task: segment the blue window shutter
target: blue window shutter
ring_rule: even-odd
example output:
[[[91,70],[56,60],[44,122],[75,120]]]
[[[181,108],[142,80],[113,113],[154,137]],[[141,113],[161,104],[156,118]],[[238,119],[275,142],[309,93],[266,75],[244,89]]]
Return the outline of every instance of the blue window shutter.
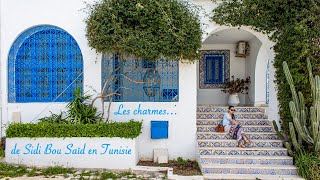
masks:
[[[8,86],[9,91],[8,96],[9,102],[50,102],[54,101],[61,102],[67,102],[73,97],[72,92],[78,87],[83,88],[83,59],[81,51],[76,41],[72,36],[62,29],[54,26],[45,25],[43,26],[37,26],[29,29],[24,32],[16,39],[9,52],[8,64],[9,68],[8,75]]]
[[[209,54],[205,56],[205,79],[204,83],[207,84],[219,84],[224,83],[224,59],[223,55]]]

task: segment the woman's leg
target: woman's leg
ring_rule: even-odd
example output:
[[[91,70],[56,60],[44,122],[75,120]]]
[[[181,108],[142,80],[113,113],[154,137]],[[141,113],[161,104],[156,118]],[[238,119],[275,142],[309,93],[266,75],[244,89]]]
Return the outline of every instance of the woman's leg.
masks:
[[[252,142],[248,137],[247,135],[243,134],[242,135],[244,141],[244,145],[248,145]]]
[[[238,141],[243,139],[243,136],[244,132],[242,128],[243,127],[240,127],[237,134],[237,139]]]
[[[239,128],[237,132],[236,126],[237,128],[237,125],[233,125],[229,126],[230,130],[230,134],[233,139],[235,134],[236,136],[236,138],[235,138],[237,142],[238,146],[238,147],[245,148],[244,141],[243,143],[242,135],[241,135],[243,132],[242,128]]]
[[[240,126],[237,136],[237,140],[239,141],[238,145],[239,143],[239,148],[241,144],[241,147],[248,145],[252,142],[244,132],[244,131]]]
[[[241,138],[238,142],[238,147],[245,148],[246,147],[245,144]]]

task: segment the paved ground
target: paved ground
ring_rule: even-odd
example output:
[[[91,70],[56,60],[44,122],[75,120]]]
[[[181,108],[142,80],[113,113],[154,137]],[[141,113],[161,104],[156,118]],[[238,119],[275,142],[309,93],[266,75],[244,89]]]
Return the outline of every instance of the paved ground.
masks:
[[[136,178],[124,177],[119,179],[124,180],[128,180],[126,179],[135,180],[143,179],[152,180],[160,180],[167,179],[166,177],[166,173],[164,172],[159,172],[141,171],[136,171],[132,172],[136,175]],[[29,177],[25,176],[14,178],[10,178],[10,180],[46,180],[50,179],[59,180],[76,180],[80,179],[80,176],[81,172],[80,171],[74,174],[79,174],[75,176],[72,174],[68,174],[69,177],[68,178],[62,177],[64,176],[46,177],[42,176],[34,177]],[[83,178],[88,179],[96,179],[96,177],[92,176],[91,177],[85,176],[83,176]],[[99,178],[98,178],[99,180],[101,179]]]

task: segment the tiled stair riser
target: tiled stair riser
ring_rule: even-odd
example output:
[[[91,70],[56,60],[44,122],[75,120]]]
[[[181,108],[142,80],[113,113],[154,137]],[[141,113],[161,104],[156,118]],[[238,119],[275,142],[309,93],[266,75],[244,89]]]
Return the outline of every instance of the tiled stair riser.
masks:
[[[232,139],[230,135],[231,134],[226,134],[222,133],[220,134],[197,134],[197,139],[202,140],[211,139],[209,140],[216,139]],[[260,134],[256,133],[258,134],[247,134],[247,137],[248,135],[250,139],[255,140],[263,140],[261,139],[268,140],[277,140],[280,138],[275,134]]]
[[[235,114],[235,119],[267,119],[267,116],[264,114]],[[221,119],[222,121],[224,114],[197,114],[197,119]]]
[[[237,121],[242,125],[252,125],[250,126],[257,125],[261,126],[268,125],[266,126],[271,125],[273,124],[268,120],[248,120],[241,119]],[[209,119],[211,120],[197,120],[197,125],[218,125],[222,120],[218,119],[220,120],[213,120]]]
[[[245,133],[246,132],[274,132],[273,128],[271,127],[244,127],[246,126],[242,127]],[[210,127],[210,126],[208,127],[197,127],[197,132],[216,132],[215,127],[215,126]]]
[[[293,159],[240,159],[228,158],[230,159],[224,158],[217,159],[215,158],[200,158],[200,163],[204,165],[207,164],[247,164],[254,165],[252,164],[265,165],[292,165],[293,163]]]
[[[235,175],[230,179],[235,179],[242,178],[238,175],[259,175],[274,176],[274,179],[279,179],[279,176],[293,176],[297,175],[297,170],[293,166],[293,159],[287,157],[288,153],[279,139],[272,126],[272,121],[268,120],[265,108],[253,107],[236,107],[235,117],[242,126],[244,132],[248,135],[250,139],[254,140],[248,148],[237,148],[237,142],[233,140],[228,133],[215,133],[215,126],[219,124],[223,118],[224,113],[227,112],[227,107],[204,106],[202,105],[197,107],[197,135],[200,159],[199,164],[204,175],[212,175],[209,179],[213,179],[211,177],[223,177],[226,175]]]
[[[204,168],[202,169],[204,174],[258,174],[279,175],[296,175],[297,173],[298,172],[294,169],[270,169],[248,168],[245,167],[241,168]]]
[[[214,149],[200,149],[199,151],[199,155],[241,155],[264,156],[286,156],[288,155],[287,150],[250,150],[246,149],[240,150],[234,150],[230,149],[226,150]]]
[[[204,179],[207,180],[305,180],[295,175],[286,175],[288,176],[280,175],[250,175],[242,174],[244,175],[236,174],[229,175],[221,174],[204,174]],[[272,177],[273,176],[275,177]]]
[[[228,142],[198,142],[198,146],[201,147],[238,147],[238,143],[235,141],[230,142],[230,141]],[[283,143],[281,142],[253,142],[247,147],[283,147]]]
[[[197,112],[221,112],[223,113],[228,111],[227,107],[223,108],[215,107],[210,107],[202,106],[197,108]],[[240,112],[242,113],[247,112],[252,113],[256,112],[265,113],[265,109],[263,108],[247,107],[243,107],[239,108],[235,108],[236,112]]]

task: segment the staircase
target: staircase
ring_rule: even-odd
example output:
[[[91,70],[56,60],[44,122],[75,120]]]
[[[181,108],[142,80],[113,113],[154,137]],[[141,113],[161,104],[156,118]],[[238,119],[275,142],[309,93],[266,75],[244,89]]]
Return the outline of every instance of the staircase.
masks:
[[[199,154],[199,164],[205,179],[241,179],[246,180],[251,179],[255,180],[262,179],[282,179],[286,180],[293,179],[302,179],[297,176],[297,168],[293,164],[293,158],[288,156],[287,149],[284,148],[282,142],[278,137],[272,126],[272,122],[267,119],[266,112],[266,107],[238,107],[236,108],[235,116],[238,122],[240,122],[245,132],[252,141],[252,142],[248,148],[241,148],[237,147],[237,142],[231,138],[229,134],[215,132],[215,127],[223,119],[223,114],[227,111],[227,107],[219,107],[207,105],[200,105],[197,109],[197,139]]]

